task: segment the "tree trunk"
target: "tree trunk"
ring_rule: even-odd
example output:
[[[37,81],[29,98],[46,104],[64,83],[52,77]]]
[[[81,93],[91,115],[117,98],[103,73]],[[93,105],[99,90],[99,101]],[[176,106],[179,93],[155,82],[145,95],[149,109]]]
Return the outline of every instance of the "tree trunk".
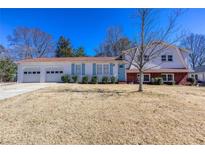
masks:
[[[141,92],[143,91],[143,72],[142,71],[138,72],[140,73],[139,83],[139,87],[138,91]]]

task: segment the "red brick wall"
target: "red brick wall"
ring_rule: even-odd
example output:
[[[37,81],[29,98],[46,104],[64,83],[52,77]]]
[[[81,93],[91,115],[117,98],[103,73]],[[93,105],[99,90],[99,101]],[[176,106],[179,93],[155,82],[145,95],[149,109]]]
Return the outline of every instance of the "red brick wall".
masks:
[[[129,83],[133,82],[136,83],[137,81],[137,73],[127,73],[127,82]]]
[[[188,76],[188,73],[182,73],[179,72],[175,73],[171,73],[174,74],[174,78],[177,85],[178,84],[182,85],[186,84],[186,80]],[[130,82],[137,83],[137,73],[127,73],[127,82],[130,83]],[[160,77],[161,77],[161,74],[163,73],[148,73],[146,74],[151,74],[151,78]]]
[[[175,76],[174,76],[176,84],[178,84],[182,85],[186,84],[186,80],[188,76],[188,73],[174,73]]]

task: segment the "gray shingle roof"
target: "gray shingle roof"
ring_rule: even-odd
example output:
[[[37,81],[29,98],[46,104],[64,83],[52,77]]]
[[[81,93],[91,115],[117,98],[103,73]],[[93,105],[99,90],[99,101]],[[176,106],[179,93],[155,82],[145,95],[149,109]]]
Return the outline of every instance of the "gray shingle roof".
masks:
[[[205,65],[201,65],[203,66],[199,66],[195,68],[195,72],[197,73],[198,72],[205,72]]]

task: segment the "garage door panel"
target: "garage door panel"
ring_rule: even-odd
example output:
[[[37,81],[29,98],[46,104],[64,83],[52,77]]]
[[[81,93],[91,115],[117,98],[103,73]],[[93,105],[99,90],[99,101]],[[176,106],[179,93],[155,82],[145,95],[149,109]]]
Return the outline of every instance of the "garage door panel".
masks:
[[[50,68],[46,69],[46,82],[61,82],[61,78],[63,74],[63,69],[61,68]]]
[[[33,82],[31,83],[35,83],[36,81],[36,83],[40,82],[40,77],[41,71],[40,73],[40,68],[26,68],[25,70],[24,68],[23,77],[23,82],[28,83]]]

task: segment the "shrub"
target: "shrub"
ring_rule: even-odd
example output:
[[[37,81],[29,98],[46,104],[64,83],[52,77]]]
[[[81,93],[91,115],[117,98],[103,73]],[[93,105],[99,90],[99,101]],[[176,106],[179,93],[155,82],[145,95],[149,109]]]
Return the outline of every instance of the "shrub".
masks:
[[[0,82],[4,82],[15,81],[16,77],[17,67],[16,65],[11,59],[7,58],[3,59],[3,58],[1,59],[0,57]]]
[[[102,78],[102,82],[103,84],[107,84],[109,81],[109,77],[105,76],[103,77]]]
[[[116,82],[116,78],[113,76],[111,78],[110,77],[111,83],[115,83]]]
[[[71,82],[70,81],[70,77],[67,75],[63,75],[61,78],[62,82],[67,83]]]
[[[72,76],[72,79],[74,83],[76,83],[78,79],[78,76],[74,75],[76,76]]]
[[[158,85],[163,85],[164,84],[163,79],[164,78],[159,77],[161,78],[157,78],[157,81]]]
[[[156,77],[158,78],[153,78],[151,79],[151,83],[155,85],[162,85],[164,83],[162,78],[160,77]]]
[[[176,82],[174,81],[171,82],[172,85],[176,85]]]
[[[177,83],[174,81],[166,83],[169,85],[175,85]]]
[[[98,83],[98,79],[97,76],[92,76],[91,81],[91,83],[95,84]]]
[[[196,79],[192,77],[188,77],[190,78],[187,78],[187,82],[191,83],[191,85],[197,84],[196,83]]]
[[[83,76],[82,81],[82,83],[87,84],[88,82],[88,76]]]
[[[155,78],[151,78],[151,84],[153,84],[154,86],[155,82]]]

